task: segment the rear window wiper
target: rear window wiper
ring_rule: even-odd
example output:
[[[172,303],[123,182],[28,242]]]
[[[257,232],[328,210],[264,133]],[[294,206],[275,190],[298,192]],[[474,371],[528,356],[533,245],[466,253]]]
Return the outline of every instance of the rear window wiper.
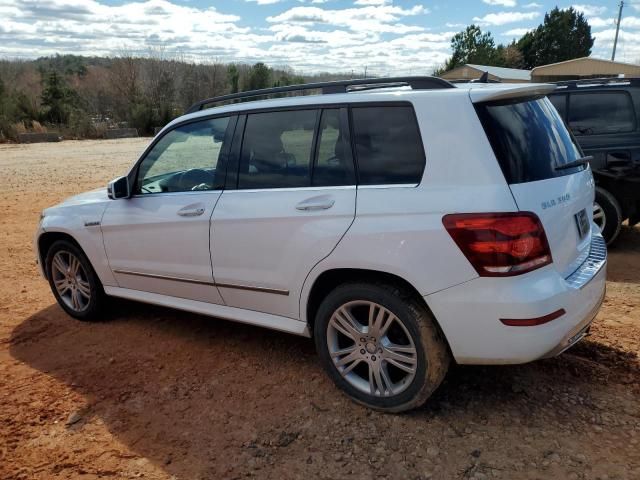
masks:
[[[555,170],[563,170],[578,167],[583,166],[587,164],[592,160],[593,160],[593,156],[585,156],[572,161],[555,167]]]

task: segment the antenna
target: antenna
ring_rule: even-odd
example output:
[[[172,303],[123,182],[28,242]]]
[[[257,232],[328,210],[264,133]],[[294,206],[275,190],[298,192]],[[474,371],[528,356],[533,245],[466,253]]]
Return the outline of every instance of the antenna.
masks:
[[[624,5],[624,1],[620,1],[619,8],[619,13],[616,28],[615,38],[614,41],[612,54],[611,61],[614,61],[615,59],[616,52],[619,34],[619,31],[621,22],[622,12]]]

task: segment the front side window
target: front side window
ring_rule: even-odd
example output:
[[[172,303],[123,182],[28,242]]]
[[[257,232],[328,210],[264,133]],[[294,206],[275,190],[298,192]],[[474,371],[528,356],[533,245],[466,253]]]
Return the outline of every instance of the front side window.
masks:
[[[570,95],[568,124],[576,136],[620,133],[633,131],[635,127],[635,117],[631,97],[625,92],[599,92],[595,93],[578,93]]]
[[[305,187],[310,185],[311,179],[314,132],[319,110],[296,110],[290,111],[271,112],[250,114],[247,117],[240,159],[240,167],[238,189],[286,188]]]
[[[176,128],[163,136],[148,153],[140,164],[137,179],[137,194],[150,194],[168,192],[178,192],[219,189],[222,179],[217,173],[217,168],[223,147],[229,118],[225,117],[194,122]]]
[[[352,107],[353,130],[354,134],[359,178],[359,183],[363,185],[382,184],[416,184],[420,183],[425,166],[425,155],[415,115],[411,106],[375,106],[371,107]]]

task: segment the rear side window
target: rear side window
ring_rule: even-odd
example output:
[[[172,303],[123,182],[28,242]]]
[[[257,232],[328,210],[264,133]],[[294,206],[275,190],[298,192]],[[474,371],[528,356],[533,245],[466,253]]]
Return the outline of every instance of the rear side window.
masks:
[[[421,180],[425,165],[425,155],[415,115],[412,106],[376,106],[372,107],[352,107],[353,129],[360,185],[385,184],[418,184]]]
[[[506,179],[509,184],[537,181],[574,173],[584,168],[583,166],[565,169],[556,168],[579,159],[582,155],[558,113],[547,98],[539,98],[519,99],[515,101],[493,102],[476,105],[476,110]]]
[[[345,128],[341,124],[340,109],[326,109],[322,113],[318,135],[316,164],[314,165],[312,186],[332,186],[355,185],[355,177],[351,147],[344,133]]]
[[[250,114],[247,117],[241,155],[238,188],[244,189],[284,188],[303,187],[310,185],[314,134],[318,110],[298,110]]]
[[[635,129],[635,115],[630,95],[625,92],[606,92],[588,93],[570,94],[569,118],[568,123],[575,135],[592,135],[631,132]]]

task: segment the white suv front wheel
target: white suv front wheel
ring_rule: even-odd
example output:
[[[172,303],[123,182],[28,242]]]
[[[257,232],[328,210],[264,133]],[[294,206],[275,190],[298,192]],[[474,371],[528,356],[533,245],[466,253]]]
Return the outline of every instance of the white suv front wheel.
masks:
[[[391,285],[383,284],[347,283],[336,288],[323,301],[316,316],[314,331],[316,347],[324,367],[337,386],[354,400],[369,407],[383,411],[396,412],[407,410],[420,406],[437,388],[445,376],[450,359],[446,343],[434,320],[425,307],[411,294]]]
[[[74,244],[65,240],[58,240],[50,247],[46,255],[44,264],[51,289],[60,306],[71,316],[82,321],[100,320],[104,301],[104,291],[101,283],[85,254]]]

